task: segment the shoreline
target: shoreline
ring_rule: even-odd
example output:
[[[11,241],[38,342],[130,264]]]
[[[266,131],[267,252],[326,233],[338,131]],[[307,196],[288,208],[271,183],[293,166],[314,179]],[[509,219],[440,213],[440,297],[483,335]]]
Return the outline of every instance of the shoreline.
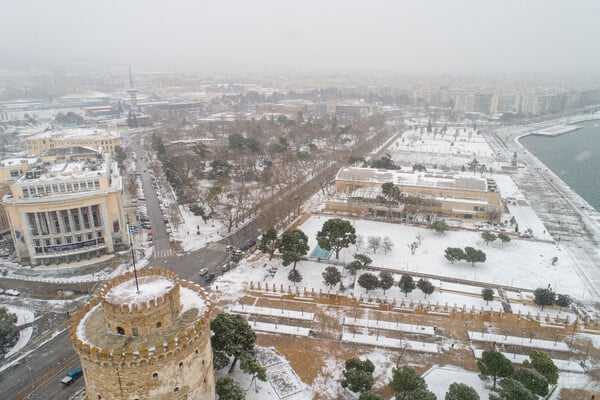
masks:
[[[566,182],[560,177],[556,173],[521,142],[521,139],[528,136],[539,136],[552,138],[575,132],[583,128],[580,126],[575,126],[574,128],[563,132],[559,132],[555,134],[546,134],[533,131],[517,135],[514,139],[514,142],[534,160],[540,165],[544,167],[546,173],[551,174],[554,181],[557,181],[567,188],[570,195],[575,195],[577,202],[585,204],[581,208],[585,210],[592,210],[595,212],[600,213],[600,209],[597,209],[578,193]],[[596,116],[593,118],[585,119],[581,119],[572,122],[559,124],[554,124],[551,126],[558,126],[565,127],[580,122],[585,122],[600,121],[600,116]]]

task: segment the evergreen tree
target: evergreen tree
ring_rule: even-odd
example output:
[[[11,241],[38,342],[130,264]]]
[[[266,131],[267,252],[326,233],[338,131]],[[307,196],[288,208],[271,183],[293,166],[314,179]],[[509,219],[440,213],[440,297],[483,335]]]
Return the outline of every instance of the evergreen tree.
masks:
[[[417,282],[416,286],[424,293],[425,297],[426,298],[428,294],[429,295],[434,292],[435,288],[434,286],[429,280],[421,278]]]
[[[215,387],[215,391],[218,396],[219,400],[245,400],[245,392],[238,383],[231,377],[227,376],[221,378],[217,380]]]
[[[483,376],[493,376],[493,387],[495,391],[496,385],[497,377],[506,377],[512,375],[514,370],[511,361],[506,358],[502,353],[494,350],[483,350],[482,357],[477,363],[479,370]]]
[[[394,280],[393,275],[389,272],[385,271],[381,271],[379,274],[379,286],[383,291],[384,293],[394,285]]]
[[[494,295],[494,290],[490,288],[486,288],[482,289],[482,294],[483,300],[485,300],[487,306],[489,303],[489,301],[493,301]]]
[[[478,393],[472,387],[462,383],[457,383],[455,382],[450,385],[444,399],[447,400],[480,400]]]
[[[235,367],[237,360],[241,358],[255,358],[254,348],[256,337],[254,332],[243,316],[235,314],[221,313],[211,322],[211,329],[213,333],[211,340],[215,369],[221,369],[229,364],[230,357],[233,357],[233,361],[229,370],[230,374]]]
[[[277,239],[277,231],[272,226],[268,229],[262,234],[261,241],[258,247],[261,252],[265,253],[269,253],[269,260],[271,260],[274,252],[277,247],[278,242]]]
[[[306,255],[309,249],[308,242],[308,237],[300,229],[296,229],[292,230],[288,230],[283,233],[279,246],[279,250],[283,255],[283,260],[282,264],[285,266],[289,265],[293,262],[293,269],[295,269],[297,263],[302,256]]]
[[[547,379],[550,384],[556,384],[558,380],[558,369],[552,359],[548,357],[545,353],[536,350],[532,350],[529,354],[531,361],[527,360],[523,361],[523,367],[531,368],[537,371],[541,374]]]
[[[336,268],[332,266],[328,266],[322,274],[325,284],[326,284],[331,288],[336,285],[341,281],[341,275],[340,271]]]
[[[407,297],[408,293],[412,292],[415,289],[416,285],[411,275],[403,274],[398,284],[398,286],[403,293],[405,293],[405,297]]]
[[[335,251],[336,259],[339,259],[339,253],[342,248],[347,248],[356,242],[356,232],[350,221],[337,218],[328,220],[324,223],[321,230],[317,232],[317,241],[320,247],[327,250],[331,250]]]
[[[373,363],[368,359],[363,361],[357,358],[349,358],[345,363],[344,378],[341,383],[342,387],[347,388],[353,392],[366,392],[373,386],[373,374],[375,367]]]

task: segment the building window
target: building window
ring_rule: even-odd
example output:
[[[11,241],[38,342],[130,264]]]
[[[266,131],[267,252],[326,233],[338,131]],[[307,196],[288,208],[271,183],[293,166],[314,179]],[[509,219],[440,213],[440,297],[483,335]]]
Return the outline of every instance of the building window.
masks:
[[[120,335],[124,335],[125,333],[124,329],[121,327],[117,327],[117,333]]]
[[[94,184],[95,189],[99,189],[100,187],[99,181],[97,179],[96,181],[95,179]]]
[[[179,388],[177,387],[175,387],[173,391],[175,392],[173,393],[178,393],[179,392]]]
[[[182,369],[184,365],[183,362],[180,362],[178,365],[180,369]]]
[[[132,335],[134,336],[138,336],[138,332],[137,328],[133,327],[132,328]]]
[[[67,183],[66,186],[67,191],[70,192],[72,191],[72,185],[71,183]]]
[[[56,193],[57,191],[58,193],[58,186],[57,184],[53,184],[52,187],[52,191]]]
[[[73,183],[74,192],[75,191],[79,191],[79,184],[80,183],[77,182]]]
[[[61,184],[63,183],[59,184],[60,192],[63,193],[65,192],[65,184]]]
[[[162,325],[161,322],[157,322],[156,324],[156,328],[161,328]]]
[[[29,192],[28,188],[23,188],[23,196],[24,198],[28,198],[29,196]]]
[[[101,400],[102,399],[101,395],[98,394],[97,397],[98,400]]]
[[[97,231],[96,235],[98,239],[99,238],[102,238],[103,236],[103,232],[101,231]]]
[[[155,372],[152,374],[152,378],[153,380],[157,380],[158,378],[158,373]]]
[[[87,189],[86,184],[85,182],[81,182],[80,187],[81,185],[81,190],[84,191],[88,190]]]

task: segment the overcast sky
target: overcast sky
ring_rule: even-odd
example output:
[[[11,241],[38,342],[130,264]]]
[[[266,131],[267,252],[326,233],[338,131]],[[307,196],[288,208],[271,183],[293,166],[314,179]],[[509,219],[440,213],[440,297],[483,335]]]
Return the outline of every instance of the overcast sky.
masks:
[[[196,0],[0,0],[2,19],[0,26],[0,67],[59,67],[70,62],[81,61],[106,65],[131,65],[139,69],[190,71],[227,65],[231,68],[282,67],[306,67],[331,70],[384,70],[413,73],[462,72],[506,73],[533,72],[574,74],[600,71],[600,0],[555,1],[551,0],[452,1],[306,0],[301,1],[273,0],[200,1]]]

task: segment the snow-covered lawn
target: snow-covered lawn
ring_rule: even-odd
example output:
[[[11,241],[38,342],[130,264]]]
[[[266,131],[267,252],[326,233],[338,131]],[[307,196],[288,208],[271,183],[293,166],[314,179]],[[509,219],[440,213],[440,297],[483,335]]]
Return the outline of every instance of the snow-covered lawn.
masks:
[[[263,332],[283,334],[290,335],[308,337],[310,333],[310,329],[298,326],[277,324],[278,323],[272,323],[258,322],[254,320],[250,320],[249,323],[253,330],[259,332]]]
[[[521,303],[517,303],[511,302],[511,307],[513,314],[517,314],[519,311],[521,315],[527,316],[528,314],[534,317],[539,315],[541,321],[545,321],[548,315],[554,322],[557,317],[563,320],[568,317],[570,322],[574,322],[577,318],[576,314],[565,309],[560,310],[558,307],[545,307],[543,312],[539,306],[529,305],[525,305]]]
[[[439,353],[438,345],[435,343],[429,343],[425,342],[401,339],[387,337],[375,334],[362,334],[351,332],[343,332],[341,341],[376,346],[393,348],[397,348],[399,349],[408,347],[408,349],[412,351],[432,353]]]
[[[569,351],[569,346],[565,343],[561,341],[554,341],[537,339],[530,337],[522,337],[506,335],[481,332],[467,331],[470,340],[480,342],[496,343],[500,344],[520,346],[550,350],[561,351]]]
[[[231,312],[236,313],[243,314],[247,314],[262,315],[286,318],[295,319],[307,320],[309,321],[314,319],[314,313],[309,312],[297,311],[276,308],[262,307],[253,306],[249,305],[238,304],[231,308]]]
[[[446,393],[450,385],[455,382],[462,383],[472,387],[479,395],[480,399],[488,399],[491,391],[485,387],[485,382],[480,379],[478,373],[464,370],[460,368],[451,366],[442,366],[444,367],[435,366],[426,372],[423,376],[428,386],[428,389],[434,393],[438,399],[444,399]]]
[[[395,331],[407,332],[416,334],[435,335],[435,332],[433,326],[424,326],[418,325],[384,321],[363,319],[351,317],[344,317],[344,325],[351,326],[372,328]]]
[[[557,249],[554,244],[532,240],[513,239],[507,246],[497,243],[486,245],[481,238],[479,232],[463,231],[452,231],[442,234],[423,228],[373,221],[352,219],[357,234],[363,237],[365,243],[361,248],[354,245],[340,252],[339,260],[347,263],[353,259],[353,254],[358,252],[366,254],[373,259],[373,266],[395,270],[399,273],[409,272],[424,273],[479,282],[534,289],[540,287],[546,287],[550,283],[557,293],[567,293],[574,297],[580,296],[585,285],[574,271],[575,262],[569,255]],[[445,247],[463,247],[470,246],[483,250],[487,256],[486,262],[473,265],[463,261],[452,264],[444,258]],[[311,251],[316,245],[316,234],[322,227],[323,223],[333,217],[327,216],[313,216],[299,227],[308,235]],[[369,236],[389,237],[394,244],[393,249],[385,254],[381,248],[374,252],[366,247]],[[412,256],[407,245],[415,241],[418,234],[423,238],[421,245]],[[321,277],[311,273],[303,282],[302,286],[308,286],[306,282],[322,281]],[[555,255],[560,261],[552,267],[551,260]]]

